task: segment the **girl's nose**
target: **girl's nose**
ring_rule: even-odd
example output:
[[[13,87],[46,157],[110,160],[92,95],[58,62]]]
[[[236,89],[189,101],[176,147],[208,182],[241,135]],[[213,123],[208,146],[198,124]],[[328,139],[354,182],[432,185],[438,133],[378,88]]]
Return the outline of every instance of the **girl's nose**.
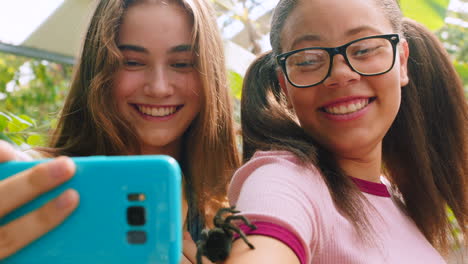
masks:
[[[168,73],[165,71],[163,67],[158,67],[153,69],[147,73],[147,81],[145,82],[144,93],[148,96],[153,97],[162,98],[170,96],[174,93],[174,90],[169,79]]]
[[[333,59],[331,70],[329,76],[325,79],[324,84],[326,86],[332,88],[345,87],[360,80],[361,75],[354,71],[348,64],[345,59],[342,55],[338,54]]]

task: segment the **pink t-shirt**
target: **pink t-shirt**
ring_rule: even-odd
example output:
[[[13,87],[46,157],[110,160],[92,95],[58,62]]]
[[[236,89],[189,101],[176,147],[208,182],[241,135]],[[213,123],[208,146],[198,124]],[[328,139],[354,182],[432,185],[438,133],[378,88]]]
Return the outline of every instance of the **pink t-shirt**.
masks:
[[[291,153],[284,151],[270,151],[268,152],[257,152],[251,160],[237,171],[233,177],[228,194],[230,203],[251,221],[257,225],[259,229],[252,231],[244,225],[242,229],[248,234],[256,234],[274,237],[289,246],[296,254],[302,263],[378,264],[382,263],[413,264],[417,263],[432,264],[445,262],[441,256],[431,245],[410,218],[394,202],[385,185],[356,179],[354,181],[375,210],[366,209],[376,217],[369,217],[374,231],[372,244],[362,241],[351,224],[336,208],[325,183],[317,170],[301,166],[298,158]]]

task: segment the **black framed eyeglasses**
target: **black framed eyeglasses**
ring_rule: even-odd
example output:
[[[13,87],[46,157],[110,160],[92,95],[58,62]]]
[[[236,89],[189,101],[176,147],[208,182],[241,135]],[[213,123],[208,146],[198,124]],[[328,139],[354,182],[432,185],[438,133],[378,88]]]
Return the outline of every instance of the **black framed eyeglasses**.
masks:
[[[384,34],[360,38],[338,47],[312,47],[295,50],[278,55],[276,59],[287,79],[294,87],[303,88],[314,86],[319,84],[329,77],[332,69],[334,55],[341,54],[350,68],[359,74],[365,76],[373,76],[387,73],[393,68],[396,56],[396,47],[400,39],[398,34]]]

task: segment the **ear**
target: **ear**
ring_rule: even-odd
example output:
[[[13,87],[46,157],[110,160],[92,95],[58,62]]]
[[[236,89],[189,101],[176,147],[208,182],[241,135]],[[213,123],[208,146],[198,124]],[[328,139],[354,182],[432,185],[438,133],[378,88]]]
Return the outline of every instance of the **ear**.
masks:
[[[280,86],[287,99],[287,106],[289,109],[293,108],[293,107],[289,99],[287,85],[286,87],[286,82],[287,82],[286,78],[283,73],[279,68],[276,72],[277,78]]]
[[[408,43],[405,38],[400,41],[399,49],[400,67],[400,86],[403,87],[407,85],[409,81],[408,72],[408,66],[409,50]]]

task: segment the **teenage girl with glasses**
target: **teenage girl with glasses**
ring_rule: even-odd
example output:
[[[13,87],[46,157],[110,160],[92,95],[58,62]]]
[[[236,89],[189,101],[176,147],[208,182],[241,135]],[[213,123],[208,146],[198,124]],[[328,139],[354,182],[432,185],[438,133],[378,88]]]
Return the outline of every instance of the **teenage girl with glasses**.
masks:
[[[243,157],[246,164],[235,173],[229,189],[229,199],[258,229],[243,228],[256,250],[250,250],[242,240],[235,241],[228,263],[444,263],[443,255],[449,250],[453,226],[448,221],[447,208],[451,208],[461,231],[462,239],[466,237],[467,211],[468,137],[467,133],[468,113],[462,86],[447,56],[435,38],[426,38],[432,33],[412,30],[412,22],[404,22],[409,33],[408,40],[404,37],[401,12],[395,0],[280,0],[273,14],[270,38],[273,51],[257,59],[247,73],[242,98]]]

